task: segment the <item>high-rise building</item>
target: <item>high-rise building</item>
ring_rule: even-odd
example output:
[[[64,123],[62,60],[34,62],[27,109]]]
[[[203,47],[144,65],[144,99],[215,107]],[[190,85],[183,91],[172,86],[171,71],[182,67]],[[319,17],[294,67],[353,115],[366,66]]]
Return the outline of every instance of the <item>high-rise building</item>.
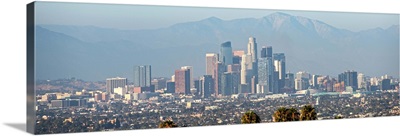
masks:
[[[190,89],[190,69],[178,69],[180,70],[175,70],[175,93],[186,94],[191,94]]]
[[[253,75],[255,79],[253,85],[253,92],[255,92],[255,86],[258,82],[258,62],[257,45],[256,38],[252,37],[249,37],[248,48],[248,52],[247,54],[251,56],[251,62],[249,63],[252,63],[251,69],[252,71],[251,70],[252,74],[251,77],[253,77]]]
[[[380,90],[385,91],[392,89],[391,88],[390,81],[391,83],[390,79],[386,78],[384,80],[383,78],[381,82],[380,83],[380,87],[379,85],[380,89]]]
[[[344,82],[345,87],[350,86],[354,89],[353,90],[359,89],[358,88],[358,78],[357,80],[358,75],[356,71],[352,71],[348,70],[343,73],[339,74],[339,82]]]
[[[318,87],[318,78],[322,76],[320,75],[312,75],[311,85],[315,88]]]
[[[201,77],[200,78],[199,83],[201,87],[200,86],[201,90],[201,94],[202,98],[207,98],[211,96],[211,95],[214,91],[214,83],[213,79],[211,75],[205,75]]]
[[[357,80],[357,85],[359,89],[366,89],[367,88],[366,85],[366,79],[364,74],[362,73],[358,73]]]
[[[233,51],[233,64],[239,64],[240,65],[242,60],[242,56],[246,53],[245,52],[244,50],[237,50]]]
[[[240,72],[238,71],[233,71],[234,72],[231,72],[232,78],[232,82],[233,88],[232,86],[233,91],[232,89],[232,94],[237,94],[239,93],[239,89],[241,82]]]
[[[286,62],[284,53],[274,53],[273,55],[275,70],[277,73],[278,78],[277,81],[276,80],[278,90],[282,89],[282,87],[283,89],[285,85],[286,69]]]
[[[151,66],[149,65],[144,65],[140,66],[136,66],[134,72],[134,81],[133,81],[135,86],[146,87],[151,85]]]
[[[211,75],[214,78],[215,77],[216,65],[218,61],[218,54],[214,53],[207,53],[206,56],[206,73],[207,75]]]
[[[231,43],[232,42],[228,41],[221,44],[221,46],[219,60],[221,62],[225,65],[229,65],[233,64],[233,54],[232,50]]]
[[[224,72],[222,75],[221,80],[221,93],[219,93],[223,96],[231,95],[232,93],[233,88],[232,77],[232,73],[228,72]]]
[[[251,57],[251,61],[253,62],[257,62],[258,57],[257,52],[257,47],[256,38],[252,37],[249,37],[248,48],[248,53]]]
[[[295,89],[298,90],[303,90],[308,89],[309,86],[310,74],[304,71],[299,71],[301,72],[296,73],[295,84]]]
[[[226,66],[225,68],[226,64],[225,66],[222,62],[217,62],[216,74],[215,75],[214,81],[215,83],[214,82],[215,87],[214,91],[214,95],[217,96],[221,93],[221,81],[223,73],[226,71]]]
[[[286,73],[286,62],[284,53],[274,53],[273,56],[274,61],[275,71],[278,71],[279,73],[279,79],[283,79],[287,76],[285,75]]]
[[[250,83],[250,78],[251,80],[252,72],[251,74],[252,69],[251,56],[246,54],[242,56],[241,69],[241,84],[245,84]]]
[[[295,78],[295,77],[293,73],[288,72],[287,74],[286,72],[285,85],[286,87],[292,89],[296,88],[295,87],[295,80],[294,82]]]
[[[259,57],[263,58],[266,58],[267,56],[267,50],[265,46],[263,46],[261,50],[261,56]]]
[[[106,89],[108,90],[106,90],[109,94],[113,94],[114,92],[114,88],[118,88],[119,87],[124,88],[127,84],[127,78],[116,77],[114,78],[107,78],[106,81]]]
[[[180,68],[183,69],[189,69],[190,71],[190,78],[189,76],[190,80],[190,88],[193,88],[194,86],[193,73],[193,67],[191,66],[184,66]]]
[[[167,90],[166,88],[166,93],[175,93],[175,82],[171,81],[167,81],[166,86]]]
[[[273,88],[274,83],[273,78],[274,80],[274,67],[272,63],[272,57],[268,57],[264,58],[260,58],[258,61],[258,84],[264,88],[265,88],[265,90],[261,91],[266,93],[269,92],[273,92],[274,86]]]
[[[152,85],[154,85],[154,89],[157,90],[163,89],[166,88],[166,84],[167,80],[164,78],[156,78],[158,79],[153,79],[151,82]]]

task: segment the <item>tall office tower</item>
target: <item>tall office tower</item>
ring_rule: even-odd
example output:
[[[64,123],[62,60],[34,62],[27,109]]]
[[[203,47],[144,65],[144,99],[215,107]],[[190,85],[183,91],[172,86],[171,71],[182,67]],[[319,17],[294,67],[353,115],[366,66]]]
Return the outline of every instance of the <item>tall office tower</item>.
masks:
[[[252,37],[249,38],[248,47],[247,45],[248,49],[248,54],[252,56],[251,57],[252,62],[257,62],[258,57],[257,52],[257,47],[256,38]]]
[[[213,90],[215,90],[214,95],[217,96],[221,93],[221,81],[223,73],[226,71],[226,67],[225,66],[222,62],[218,62],[217,65],[216,72],[215,76],[216,75],[214,79],[215,84],[213,85],[215,85],[215,89]]]
[[[303,90],[308,89],[309,85],[310,74],[306,72],[302,71],[301,71],[297,73],[296,72],[295,85],[295,89],[298,90]]]
[[[366,85],[366,79],[364,74],[363,73],[359,73],[357,77],[357,81],[358,83],[357,84],[359,89],[366,89],[367,88]]]
[[[273,89],[274,89],[273,84],[274,84],[273,80],[274,76],[273,77],[274,72],[274,68],[272,64],[272,57],[268,57],[264,58],[260,58],[258,61],[258,84],[264,88],[266,90],[260,91],[265,93],[270,92],[274,92]]]
[[[166,88],[166,84],[167,80],[164,78],[156,78],[158,79],[153,79],[151,82],[152,85],[154,85],[154,89],[156,90],[160,90]]]
[[[251,61],[251,56],[246,54],[245,53],[242,57],[241,68],[241,84],[243,84],[250,83],[250,79],[252,75],[251,71],[252,69],[252,63],[250,63]]]
[[[119,87],[124,88],[127,84],[127,78],[116,77],[114,78],[108,78],[106,79],[106,83],[107,93],[112,94],[114,93],[114,88],[118,88]]]
[[[227,96],[232,94],[233,87],[232,80],[232,74],[228,72],[224,72],[221,77],[221,93],[219,93],[223,96]]]
[[[318,86],[318,78],[322,76],[320,75],[312,75],[311,85],[315,88],[319,87]]]
[[[390,81],[391,83],[390,79],[386,78],[384,80],[383,78],[380,82],[379,86],[380,90],[385,91],[392,89],[391,88]]]
[[[218,61],[218,54],[214,53],[207,53],[206,56],[206,73],[207,75],[211,75],[214,79],[215,78],[216,66],[216,65]]]
[[[251,59],[252,65],[253,63],[251,70],[252,68],[252,73],[254,77],[255,75],[256,81],[255,83],[257,83],[258,69],[258,60],[257,47],[256,38],[252,37],[249,37],[248,47],[248,51],[247,55],[248,53],[251,57]]]
[[[267,46],[266,49],[266,57],[273,57],[273,53],[272,46]]]
[[[221,44],[221,46],[219,60],[221,62],[225,65],[229,65],[233,64],[233,54],[232,50],[231,43],[232,42],[228,41]]]
[[[273,56],[274,61],[275,71],[279,73],[277,73],[278,75],[278,81],[277,79],[278,88],[277,86],[278,90],[279,90],[283,88],[284,88],[285,84],[286,70],[286,62],[284,53],[274,53]]]
[[[199,83],[201,87],[200,86],[201,90],[201,94],[202,98],[207,98],[211,96],[211,95],[214,91],[214,81],[211,75],[205,75],[201,77],[200,78]]]
[[[295,87],[295,80],[294,82],[295,78],[295,77],[293,73],[288,72],[286,75],[285,81],[285,85],[287,88],[294,89]]]
[[[238,71],[233,71],[232,73],[231,71],[232,79],[232,83],[233,87],[232,94],[237,94],[239,93],[240,81],[241,83],[240,79],[241,78],[240,76],[240,72]]]
[[[267,56],[267,50],[265,46],[263,46],[261,50],[261,58],[266,58]]]
[[[201,90],[200,81],[201,80],[198,79],[194,80],[194,85],[195,91],[196,89],[195,95],[201,96]]]
[[[178,69],[180,70],[175,70],[175,93],[187,94],[191,94],[190,89],[190,69]]]
[[[194,86],[193,73],[193,67],[191,66],[184,66],[180,68],[183,69],[189,69],[190,71],[190,88],[193,88]]]
[[[358,75],[356,71],[352,71],[348,70],[343,73],[339,74],[339,82],[344,82],[344,86],[347,87],[347,86],[351,86],[353,89],[354,90],[358,89],[358,81],[357,77]]]
[[[166,93],[175,93],[175,82],[171,81],[167,81],[166,86],[167,90],[166,88]]]
[[[286,73],[286,62],[284,53],[274,53],[273,56],[273,58],[275,62],[275,71],[278,71],[279,73],[279,79],[283,79],[287,76],[285,75]]]
[[[242,56],[246,53],[245,52],[244,50],[237,50],[233,51],[233,64],[239,64],[240,65],[242,60]]]
[[[147,87],[151,85],[151,65],[144,65],[140,66],[136,66],[134,72],[134,85],[138,87],[138,86],[143,87]]]

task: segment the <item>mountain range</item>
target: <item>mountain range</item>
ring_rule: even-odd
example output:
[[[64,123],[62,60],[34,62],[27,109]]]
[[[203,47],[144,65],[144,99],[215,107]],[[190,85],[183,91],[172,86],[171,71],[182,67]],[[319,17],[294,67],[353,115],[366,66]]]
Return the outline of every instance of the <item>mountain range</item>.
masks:
[[[205,74],[205,53],[219,53],[220,44],[226,41],[231,41],[233,50],[247,50],[248,37],[256,37],[259,52],[262,46],[272,46],[274,53],[285,53],[287,71],[295,72],[300,71],[307,71],[311,73],[334,76],[346,70],[354,70],[372,76],[380,76],[386,74],[399,77],[399,24],[386,28],[376,28],[355,32],[344,29],[337,28],[321,21],[299,16],[293,16],[279,11],[261,18],[244,18],[229,20],[223,20],[216,17],[210,17],[199,21],[179,23],[165,28],[134,30],[124,30],[91,26],[52,25],[46,24],[36,25],[36,67],[37,79],[53,79],[73,77],[91,81],[102,81],[110,77],[125,77],[129,80],[133,78],[133,66],[138,65],[152,65],[152,77],[169,77],[174,74],[174,70],[184,66],[193,66],[195,78]]]

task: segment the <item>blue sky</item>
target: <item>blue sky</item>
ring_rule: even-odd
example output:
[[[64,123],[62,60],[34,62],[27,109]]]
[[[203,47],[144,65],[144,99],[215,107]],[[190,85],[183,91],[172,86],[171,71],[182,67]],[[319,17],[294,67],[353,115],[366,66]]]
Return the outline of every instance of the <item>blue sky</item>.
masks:
[[[50,2],[38,2],[36,6],[36,23],[41,24],[77,25],[89,25],[109,28],[126,29],[153,29],[165,27],[178,23],[193,21],[196,21],[213,16],[226,20],[241,18],[261,18],[279,10],[251,9],[215,8],[183,7],[159,6],[129,5],[105,4],[68,3]],[[301,16],[322,21],[338,28],[347,29],[353,31],[358,31],[377,27],[386,28],[392,25],[399,25],[399,14],[393,14],[359,13],[333,12],[296,11],[279,11],[297,16]]]

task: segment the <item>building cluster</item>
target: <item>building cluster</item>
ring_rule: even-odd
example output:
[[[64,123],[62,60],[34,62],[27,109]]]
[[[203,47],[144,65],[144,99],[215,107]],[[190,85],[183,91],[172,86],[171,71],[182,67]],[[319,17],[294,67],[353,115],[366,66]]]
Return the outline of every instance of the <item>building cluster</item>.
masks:
[[[168,94],[174,97],[217,98],[230,97],[241,97],[245,96],[254,97],[282,94],[298,95],[311,94],[347,93],[366,92],[381,90],[385,91],[398,90],[399,86],[399,80],[387,75],[380,77],[369,77],[355,71],[346,71],[335,77],[311,74],[305,71],[300,71],[296,73],[286,72],[286,58],[284,53],[274,53],[271,46],[262,46],[259,58],[258,55],[256,38],[250,36],[247,46],[247,53],[243,50],[232,50],[232,43],[228,41],[221,44],[219,53],[205,53],[206,74],[197,78],[193,77],[193,66],[183,66],[174,71],[174,75],[169,78],[152,78],[152,72],[151,65],[140,65],[134,67],[133,84],[129,84],[127,78],[115,77],[106,79],[106,90],[84,91],[73,93],[48,93],[42,96],[41,101],[50,103],[52,108],[80,106],[97,102],[107,102],[110,100],[124,100],[129,101],[136,100],[145,100],[158,101],[161,95]]]
[[[125,93],[170,93],[197,96],[203,98],[229,96],[235,94],[287,94],[303,92],[309,89],[317,90],[314,92],[354,92],[384,90],[395,90],[398,85],[398,80],[386,75],[381,78],[369,77],[355,71],[346,71],[335,77],[311,74],[305,71],[300,71],[296,73],[286,72],[286,58],[284,53],[274,53],[272,46],[262,46],[260,53],[260,58],[258,55],[256,38],[250,36],[247,46],[247,53],[243,50],[233,50],[230,40],[221,44],[219,53],[209,53],[205,54],[206,74],[197,78],[193,77],[193,66],[183,66],[175,71],[170,79],[164,78],[158,78],[152,79],[151,74],[151,65],[135,66],[133,85],[127,85],[127,78],[113,78],[107,79],[107,93],[111,94],[115,93],[114,89],[122,88],[122,94],[118,92],[123,98]]]

